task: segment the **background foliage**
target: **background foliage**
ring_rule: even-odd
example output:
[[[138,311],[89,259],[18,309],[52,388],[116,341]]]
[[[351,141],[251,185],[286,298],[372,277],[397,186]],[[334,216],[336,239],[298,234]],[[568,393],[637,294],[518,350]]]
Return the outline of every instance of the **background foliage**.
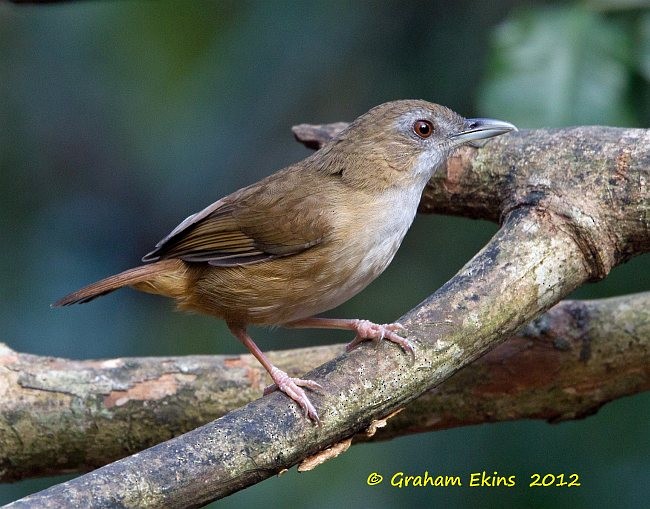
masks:
[[[169,301],[125,290],[82,307],[51,311],[50,302],[81,285],[133,265],[182,218],[234,190],[308,154],[291,139],[292,123],[349,120],[380,102],[398,98],[426,98],[449,106],[467,116],[495,116],[527,128],[593,124],[647,127],[650,120],[650,12],[645,1],[537,2],[350,2],[325,0],[309,2],[162,1],[84,2],[47,6],[0,5],[0,222],[3,241],[0,253],[0,339],[19,351],[77,358],[241,352],[242,348],[215,319],[171,313]],[[636,507],[649,500],[650,445],[647,433],[650,399],[647,394],[617,401],[586,420],[553,425],[532,421],[487,425],[403,438],[387,443],[358,446],[313,472],[299,475],[293,471],[228,498],[220,506],[330,507],[344,503],[382,508],[432,504],[450,507]],[[494,224],[455,218],[419,217],[387,274],[333,314],[389,321],[409,309],[447,280],[497,231]],[[370,472],[420,474],[463,475],[483,470],[518,477],[516,488],[397,489],[387,486],[367,487],[365,480]],[[646,254],[615,270],[608,279],[577,291],[579,298],[600,297],[650,289],[650,268]],[[345,333],[253,330],[263,349],[295,347],[328,340],[347,341]],[[528,488],[530,473],[580,473],[581,488]],[[0,486],[0,502],[7,502],[63,479],[57,478]]]

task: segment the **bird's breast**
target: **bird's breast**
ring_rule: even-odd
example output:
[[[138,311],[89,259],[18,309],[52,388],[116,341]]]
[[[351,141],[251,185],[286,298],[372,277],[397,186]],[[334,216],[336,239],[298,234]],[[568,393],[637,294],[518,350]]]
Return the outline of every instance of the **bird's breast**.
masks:
[[[421,192],[408,193],[387,192],[355,222],[354,231],[348,247],[340,258],[342,263],[348,265],[349,273],[345,283],[341,285],[341,296],[343,302],[364,288],[384,271],[393,259],[414,219]]]

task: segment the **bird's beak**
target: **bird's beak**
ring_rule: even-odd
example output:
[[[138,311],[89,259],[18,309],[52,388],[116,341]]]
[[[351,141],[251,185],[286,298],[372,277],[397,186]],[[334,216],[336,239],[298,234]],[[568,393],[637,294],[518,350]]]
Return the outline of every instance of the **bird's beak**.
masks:
[[[466,119],[464,129],[457,133],[448,136],[454,143],[454,145],[458,145],[471,142],[472,145],[481,146],[486,140],[509,132],[518,130],[515,125],[508,122],[493,119],[479,118]]]

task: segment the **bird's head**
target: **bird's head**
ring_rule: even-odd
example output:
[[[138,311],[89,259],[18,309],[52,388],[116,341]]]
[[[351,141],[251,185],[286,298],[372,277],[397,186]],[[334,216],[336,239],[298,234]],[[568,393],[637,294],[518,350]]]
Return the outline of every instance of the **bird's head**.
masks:
[[[479,142],[517,129],[513,124],[493,119],[466,119],[448,108],[422,100],[400,100],[382,104],[373,108],[356,119],[323,148],[323,156],[327,156],[329,166],[349,173],[348,177],[357,181],[371,180],[381,187],[409,181],[419,183],[423,186],[446,159],[452,150],[462,144]]]

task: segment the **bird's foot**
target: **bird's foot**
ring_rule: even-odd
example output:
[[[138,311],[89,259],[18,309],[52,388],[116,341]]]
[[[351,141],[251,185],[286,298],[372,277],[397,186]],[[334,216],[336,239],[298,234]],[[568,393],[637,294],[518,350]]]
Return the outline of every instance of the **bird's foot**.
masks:
[[[372,340],[380,340],[385,339],[397,344],[407,353],[414,355],[414,350],[411,342],[396,333],[396,331],[401,331],[405,330],[404,326],[400,323],[380,324],[376,324],[367,320],[355,320],[353,328],[356,333],[356,337],[347,345],[346,350],[350,351],[356,348],[360,344],[365,341]]]
[[[316,391],[320,391],[324,388],[315,381],[289,377],[287,373],[274,366],[269,373],[275,383],[265,388],[264,396],[278,389],[283,392],[297,403],[302,409],[305,415],[317,424],[321,423],[315,408],[302,388],[303,387]]]
[[[313,328],[353,330],[356,334],[355,339],[347,345],[347,351],[353,350],[362,342],[368,340],[378,340],[385,339],[397,344],[406,352],[410,354],[414,358],[414,350],[411,342],[397,334],[396,331],[401,331],[406,329],[401,323],[380,324],[376,324],[367,320],[353,319],[344,319],[313,317],[308,318],[284,324],[285,327],[300,328]]]

